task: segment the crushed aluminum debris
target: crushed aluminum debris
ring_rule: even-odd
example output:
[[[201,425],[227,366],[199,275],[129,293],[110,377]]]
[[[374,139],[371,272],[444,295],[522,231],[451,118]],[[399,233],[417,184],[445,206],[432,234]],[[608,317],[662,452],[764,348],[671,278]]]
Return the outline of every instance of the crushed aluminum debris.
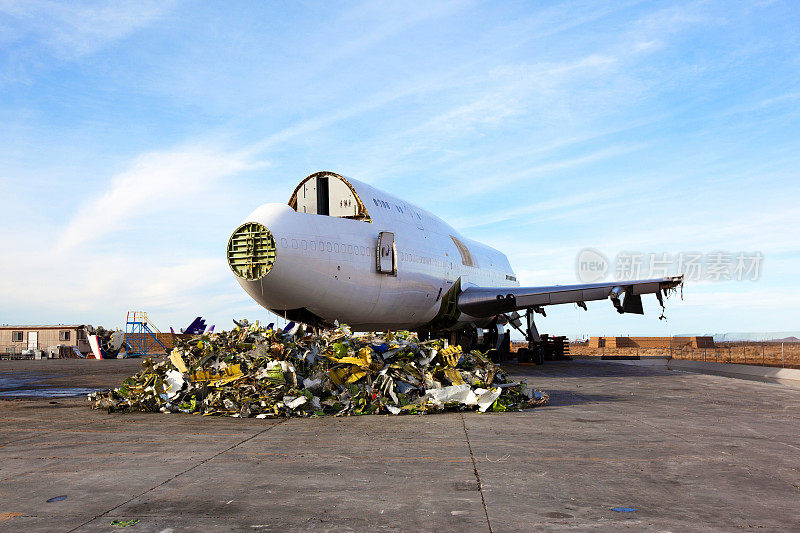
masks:
[[[141,372],[127,379],[117,389],[88,395],[93,408],[113,411],[174,412],[261,418],[375,414],[420,414],[448,410],[508,411],[546,405],[550,399],[546,393],[528,388],[525,382],[510,382],[503,371],[477,350],[465,354],[458,346],[444,347],[442,340],[419,341],[415,334],[407,332],[353,335],[345,325],[317,334],[295,334],[241,321],[234,330],[180,340],[169,356],[158,362],[146,358]]]

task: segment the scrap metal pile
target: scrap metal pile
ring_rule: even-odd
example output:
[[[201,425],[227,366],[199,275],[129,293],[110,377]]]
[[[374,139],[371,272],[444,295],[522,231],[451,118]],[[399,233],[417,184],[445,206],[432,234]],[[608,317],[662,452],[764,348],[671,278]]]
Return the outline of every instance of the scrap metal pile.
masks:
[[[96,335],[98,338],[98,344],[101,352],[104,358],[115,358],[121,349],[125,348],[127,352],[130,349],[125,342],[125,332],[118,330],[108,330],[99,325],[96,329],[88,325],[87,329],[90,335]]]
[[[233,330],[179,341],[168,357],[159,362],[146,358],[141,372],[127,379],[117,389],[88,395],[93,408],[112,411],[177,412],[259,418],[316,416],[326,414],[339,415],[425,413],[448,410],[507,411],[543,405],[549,401],[548,394],[529,389],[524,382],[510,382],[502,370],[477,351],[465,353],[457,346],[444,347],[442,340],[419,341],[416,335],[408,332],[354,335],[345,327],[314,334],[298,335],[243,322]]]

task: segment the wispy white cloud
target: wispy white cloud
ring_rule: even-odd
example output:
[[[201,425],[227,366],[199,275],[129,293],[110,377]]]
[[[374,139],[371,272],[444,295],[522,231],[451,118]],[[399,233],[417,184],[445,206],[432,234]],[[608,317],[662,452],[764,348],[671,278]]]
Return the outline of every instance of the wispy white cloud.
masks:
[[[334,61],[354,55],[403,32],[418,24],[452,15],[472,4],[472,0],[452,0],[432,3],[410,3],[379,1],[361,2],[341,15],[337,21],[331,23],[332,26],[358,27],[359,31],[343,44],[325,54],[326,61]]]
[[[509,150],[517,151],[516,157],[528,158],[577,141],[577,129],[584,140],[591,121],[599,115],[607,114],[612,103],[617,101],[622,88],[605,86],[603,80],[609,80],[617,68],[618,58],[608,55],[592,53],[556,62],[546,61],[496,66],[485,72],[479,69],[466,75],[460,71],[448,73],[447,82],[428,87],[427,93],[434,95],[444,92],[459,95],[450,107],[442,107],[437,114],[418,124],[400,131],[387,131],[379,139],[369,139],[358,152],[363,160],[358,171],[380,181],[381,177],[412,158],[437,153],[452,152],[450,159],[457,165],[474,167],[479,156],[452,149],[460,140],[515,130],[526,143],[526,151],[519,151],[519,145],[498,152],[493,156],[508,163]],[[447,192],[462,197],[480,192],[485,186],[485,174],[471,181],[466,171],[459,176],[460,185],[456,190]],[[629,82],[624,90],[630,93],[637,84]],[[504,182],[511,173],[503,172]]]
[[[84,320],[119,326],[126,311],[134,308],[155,311],[165,320],[177,320],[220,306],[232,311],[254,307],[240,298],[229,299],[236,288],[222,253],[194,248],[190,243],[194,233],[193,211],[219,209],[211,194],[217,197],[222,181],[244,171],[262,168],[268,165],[243,154],[208,145],[181,145],[170,150],[146,152],[135,158],[126,170],[109,179],[107,188],[93,191],[83,190],[84,203],[59,231],[40,222],[35,228],[27,230],[24,239],[36,242],[38,246],[20,251],[17,262],[4,265],[0,283],[4,304],[0,314],[0,321],[20,321],[14,316],[37,316],[44,320]],[[172,220],[175,211],[185,214],[174,221],[184,229],[170,227],[166,238],[139,233],[159,230],[150,222]],[[17,231],[0,231],[0,245],[11,246],[21,238]],[[169,240],[184,233],[190,242]],[[165,245],[179,253],[170,254]],[[232,216],[222,212],[223,220]]]
[[[175,4],[174,0],[147,0],[135,2],[116,1],[104,2],[63,2],[44,0],[15,1],[7,0],[0,2],[0,15],[4,20],[4,31],[0,36],[0,41],[21,43],[25,46],[42,45],[57,57],[68,58],[90,54],[112,42],[127,37],[135,31],[150,24],[169,10]]]
[[[137,218],[183,205],[199,194],[208,190],[212,183],[226,176],[264,165],[238,153],[226,153],[214,148],[198,146],[186,146],[167,151],[157,151],[145,153],[137,157],[128,170],[111,178],[108,189],[91,197],[66,226],[58,242],[57,251],[63,252],[91,240],[96,241],[113,232],[123,229],[133,229]]]
[[[426,99],[446,92],[456,94],[463,90],[467,99],[442,110],[426,121],[411,128],[366,141],[370,149],[360,150],[364,157],[378,158],[383,169],[399,158],[407,158],[421,151],[429,151],[453,138],[483,133],[485,129],[498,128],[527,115],[544,124],[559,123],[571,115],[583,113],[583,107],[602,101],[604,110],[614,99],[610,92],[622,89],[597,87],[596,80],[608,80],[619,63],[619,58],[608,54],[595,52],[559,61],[544,61],[495,65],[486,72],[484,63],[493,60],[499,51],[493,50],[483,55],[449,68],[398,83],[389,83],[389,89],[359,98],[358,103],[298,121],[246,147],[249,154],[268,151],[297,138],[321,131],[328,131],[344,122],[382,109],[405,98]],[[348,54],[363,47],[364,41],[381,40],[421,22],[453,14],[469,5],[463,1],[439,5],[436,9],[413,9],[413,16],[387,16],[385,23],[392,31],[367,34],[338,48],[326,50],[325,58]],[[536,38],[551,36],[610,14],[614,9],[581,10],[581,16],[568,18],[564,23],[541,29]],[[354,20],[368,17],[376,9],[374,4],[358,5],[347,18]],[[364,174],[380,180],[381,171],[373,167],[365,170]],[[630,96],[636,84],[626,81],[623,88]],[[530,18],[530,22],[540,22],[545,15]],[[629,54],[628,48],[623,48],[620,54]],[[563,17],[563,11],[556,10],[559,17]],[[522,42],[515,42],[512,47],[519,47]]]
[[[80,321],[119,327],[124,321],[125,313],[130,310],[147,310],[163,320],[156,322],[163,327],[196,313],[206,312],[234,288],[224,258],[198,255],[171,258],[160,252],[154,255],[150,250],[142,249],[132,252],[105,253],[97,251],[91,246],[59,252],[22,252],[15,264],[6,266],[0,283],[4,304],[0,312],[0,322],[19,322],[21,315],[31,321],[51,321],[55,322]]]
[[[644,143],[628,143],[624,145],[610,145],[586,154],[570,155],[554,161],[537,164],[521,171],[503,174],[502,180],[503,186],[513,186],[523,181],[530,182],[538,178],[544,178],[566,170],[586,166],[641,150],[646,147]],[[480,193],[481,187],[485,187],[486,177],[483,176],[467,181],[460,187],[456,198]],[[510,216],[500,216],[497,220],[507,220],[511,217],[530,214],[538,208],[534,206],[527,205],[517,209],[512,208],[507,211]],[[592,195],[581,195],[584,199],[589,200]],[[607,191],[598,193],[602,196],[606,195]],[[574,201],[570,201],[571,205],[575,205]],[[557,205],[557,200],[553,200]]]
[[[418,80],[410,80],[364,98],[357,99],[356,103],[342,107],[326,113],[320,113],[311,118],[302,119],[244,147],[239,151],[243,154],[252,155],[261,154],[299,137],[311,134],[331,127],[352,118],[358,117],[370,111],[374,111],[408,96],[417,96],[443,86],[448,78],[449,74],[443,74],[438,76],[428,77]]]
[[[562,216],[573,217],[578,216],[578,209],[594,209],[609,200],[620,198],[631,192],[655,185],[652,179],[631,179],[617,182],[613,187],[603,186],[572,192],[561,191],[556,195],[544,197],[533,197],[516,207],[502,206],[498,209],[483,214],[479,217],[471,216],[460,217],[452,220],[454,226],[468,230],[475,228],[510,222],[513,226],[533,224],[539,222],[543,216],[552,221]],[[516,173],[503,177],[503,184],[512,184],[525,179],[531,179],[565,169],[579,166],[636,150],[635,145],[626,147],[610,147],[595,153],[553,163],[540,165],[520,173]],[[616,207],[616,201],[610,204]]]

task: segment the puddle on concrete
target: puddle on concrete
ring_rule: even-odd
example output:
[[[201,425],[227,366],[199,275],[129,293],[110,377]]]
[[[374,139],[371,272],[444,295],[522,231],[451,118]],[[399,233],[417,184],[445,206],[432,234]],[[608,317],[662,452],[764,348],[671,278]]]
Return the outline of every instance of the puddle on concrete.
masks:
[[[76,388],[44,388],[40,389],[20,389],[8,391],[0,391],[0,398],[60,398],[80,396],[86,395],[90,393],[95,392],[102,389]]]
[[[26,372],[19,373],[16,373],[12,376],[0,376],[0,393],[1,393],[7,390],[14,389],[29,385],[41,380],[44,376]]]
[[[73,387],[51,387],[42,382],[54,376],[42,374],[23,372],[11,376],[7,375],[0,376],[0,399],[11,399],[30,398],[34,399],[49,398],[61,398],[82,396],[102,389],[95,388]]]

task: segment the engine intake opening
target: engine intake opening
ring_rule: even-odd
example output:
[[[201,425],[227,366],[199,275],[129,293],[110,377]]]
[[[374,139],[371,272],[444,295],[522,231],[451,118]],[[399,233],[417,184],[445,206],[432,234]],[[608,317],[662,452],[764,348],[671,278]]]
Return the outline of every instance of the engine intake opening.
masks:
[[[253,281],[261,278],[269,272],[276,258],[276,247],[274,238],[270,231],[261,224],[253,222],[247,222],[238,227],[230,237],[227,249],[227,257],[230,268],[238,277]]]

